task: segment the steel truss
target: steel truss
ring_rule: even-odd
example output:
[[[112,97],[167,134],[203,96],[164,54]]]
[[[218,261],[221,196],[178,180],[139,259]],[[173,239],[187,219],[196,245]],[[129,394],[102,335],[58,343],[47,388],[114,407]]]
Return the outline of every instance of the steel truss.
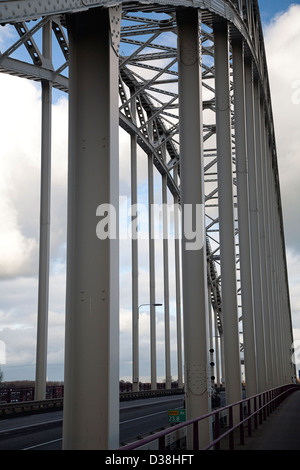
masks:
[[[69,51],[66,16],[101,6],[111,9],[111,35],[119,55],[119,124],[152,160],[153,164],[159,172],[175,202],[181,200],[180,122],[179,109],[177,30],[176,10],[192,6],[189,1],[123,2],[122,9],[113,2],[88,0],[67,2],[60,0],[44,2],[22,0],[0,3],[0,22],[4,27],[15,31],[15,39],[7,50],[0,54],[0,71],[39,82],[46,82],[58,90],[68,93]],[[245,324],[241,281],[239,208],[238,175],[241,171],[236,162],[237,97],[235,93],[234,44],[240,41],[245,62],[245,74],[250,72],[250,82],[256,84],[259,95],[261,119],[265,126],[261,132],[265,132],[265,149],[269,162],[262,172],[262,189],[267,181],[271,189],[268,197],[273,211],[277,211],[276,220],[265,220],[265,228],[267,233],[269,222],[277,232],[276,241],[269,239],[270,244],[268,256],[275,250],[280,250],[279,260],[272,261],[267,267],[273,272],[275,285],[282,282],[285,300],[275,298],[272,311],[279,315],[280,308],[285,308],[290,312],[281,203],[273,120],[263,37],[257,0],[216,1],[200,0],[192,5],[201,12],[201,46],[202,70],[205,212],[208,288],[215,325],[211,330],[217,336],[223,337],[223,326],[222,283],[224,275],[221,271],[219,177],[217,139],[217,109],[220,105],[216,95],[215,31],[219,24],[228,26],[230,42],[229,46],[230,84],[229,97],[231,129],[232,165],[231,179],[234,202],[234,217],[236,281],[236,292],[238,299],[240,350],[243,356],[245,346],[244,342]],[[47,26],[52,28],[52,50],[60,51],[60,63],[53,63],[54,53],[46,54],[42,48],[41,33]],[[211,347],[221,348],[221,343],[211,339]],[[217,370],[217,382],[223,373]],[[276,300],[281,304],[275,308]],[[271,305],[273,299],[267,298]]]

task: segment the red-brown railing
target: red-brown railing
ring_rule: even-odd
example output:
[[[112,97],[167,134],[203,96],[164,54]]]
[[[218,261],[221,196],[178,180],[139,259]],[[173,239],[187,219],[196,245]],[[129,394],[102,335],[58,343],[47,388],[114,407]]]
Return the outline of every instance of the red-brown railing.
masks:
[[[167,395],[169,394],[184,393],[183,388],[178,388],[178,382],[172,382],[171,389],[166,389],[166,383],[157,383],[157,388],[154,390],[151,389],[151,383],[139,383],[139,389],[136,393],[132,391],[133,388],[132,383],[121,381],[119,385],[120,395],[120,400],[142,398],[153,396]],[[18,387],[13,385],[11,386],[0,386],[0,404],[6,404],[18,402],[33,401],[35,398],[35,386],[28,386]],[[64,394],[64,384],[60,385],[47,385],[46,390],[46,399],[50,399],[63,398]]]
[[[298,385],[289,384],[275,388],[226,406],[217,409],[205,415],[176,425],[138,441],[121,447],[120,450],[132,450],[144,447],[154,441],[158,441],[158,446],[159,450],[165,450],[165,439],[167,435],[175,432],[189,426],[193,426],[193,450],[199,450],[198,427],[199,422],[204,420],[213,418],[213,440],[206,447],[200,450],[207,450],[213,448],[219,451],[221,440],[228,438],[228,444],[229,450],[234,450],[234,433],[238,429],[239,444],[244,445],[244,439],[245,423],[247,426],[248,436],[251,436],[253,427],[256,428],[271,414],[288,395],[294,391],[299,389]],[[225,414],[228,416],[228,428],[225,432],[220,425],[220,417]],[[233,409],[239,407],[240,418],[239,422],[233,426]]]
[[[27,386],[29,387],[23,386],[25,387],[0,387],[0,404],[7,403],[7,404],[12,403],[18,402],[33,401],[34,399],[35,387]],[[63,384],[58,386],[46,386],[46,399],[63,398],[64,390]]]

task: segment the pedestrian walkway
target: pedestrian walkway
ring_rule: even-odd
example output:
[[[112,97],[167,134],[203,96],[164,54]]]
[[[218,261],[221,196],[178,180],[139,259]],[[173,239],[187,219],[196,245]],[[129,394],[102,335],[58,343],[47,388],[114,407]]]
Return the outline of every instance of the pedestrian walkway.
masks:
[[[244,446],[237,446],[235,450],[300,450],[300,389],[286,398],[280,405],[257,430],[253,431],[252,437],[246,437]]]

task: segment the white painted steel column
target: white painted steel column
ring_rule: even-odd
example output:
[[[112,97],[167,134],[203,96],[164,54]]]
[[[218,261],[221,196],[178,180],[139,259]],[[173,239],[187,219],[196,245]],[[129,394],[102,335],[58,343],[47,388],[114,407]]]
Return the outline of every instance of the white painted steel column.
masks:
[[[220,347],[221,353],[221,379],[222,385],[224,388],[225,384],[225,357],[224,338],[224,330],[221,335],[220,333],[220,343],[221,349]]]
[[[183,374],[182,351],[182,330],[181,307],[181,279],[180,275],[181,271],[180,256],[180,244],[179,242],[180,238],[179,227],[180,220],[179,222],[180,215],[179,200],[178,196],[174,196],[174,233],[175,241],[174,239],[175,259],[175,278],[176,300],[176,314],[177,336],[177,357],[178,379],[178,387],[181,388],[183,387]],[[178,182],[178,173],[177,166],[174,170],[174,180],[177,185]]]
[[[284,286],[282,282],[281,272],[279,271],[280,260],[282,253],[282,247],[279,242],[280,236],[280,230],[277,224],[278,218],[278,208],[276,198],[276,186],[274,185],[273,191],[269,194],[272,200],[273,222],[272,232],[273,236],[274,267],[275,281],[275,292],[276,296],[275,300],[276,304],[276,313],[279,324],[279,332],[282,343],[281,353],[282,383],[289,383],[290,373],[288,365],[286,361],[287,356],[286,352],[290,349],[291,343],[287,344],[287,313],[283,304],[283,290]]]
[[[272,225],[273,223],[273,216],[272,205],[270,195],[274,181],[274,176],[272,168],[270,168],[270,149],[269,134],[265,124],[266,139],[265,144],[264,173],[264,192],[266,204],[266,238],[267,256],[268,276],[270,297],[270,315],[269,319],[270,323],[270,342],[272,358],[274,359],[273,371],[276,375],[276,382],[278,385],[282,384],[281,373],[281,362],[280,358],[281,352],[281,320],[277,316],[277,303],[276,298],[277,294],[275,286],[274,267],[273,235]]]
[[[272,143],[270,141],[268,151],[267,170],[270,175],[269,182],[269,194],[269,215],[270,219],[269,226],[270,248],[271,254],[272,283],[272,287],[274,326],[274,349],[276,350],[278,365],[278,372],[279,384],[287,383],[286,380],[286,368],[284,362],[284,351],[286,346],[284,334],[285,334],[285,315],[282,306],[282,285],[278,278],[278,271],[277,267],[278,259],[282,252],[282,247],[278,246],[277,241],[277,230],[276,221],[278,217],[278,206],[275,200],[276,194],[276,184],[275,165],[273,159]]]
[[[132,223],[132,241],[131,245],[132,249],[132,373],[133,391],[139,391],[139,314],[138,291],[138,242],[136,230],[135,231],[136,224]],[[130,135],[131,143],[131,206],[137,208],[137,139],[136,134]],[[134,96],[131,102],[131,112],[134,123],[136,119],[136,100]],[[133,220],[137,218],[139,214],[135,213],[131,216]],[[134,95],[135,90],[131,90],[131,94]]]
[[[241,280],[242,318],[243,327],[244,353],[247,396],[253,396],[257,394],[256,350],[255,345],[253,297],[252,273],[251,258],[250,233],[249,208],[248,173],[248,162],[247,147],[246,124],[245,83],[244,70],[244,62],[243,45],[242,40],[233,40],[232,44],[234,99],[235,133],[235,146],[236,166],[237,188],[239,245]]]
[[[213,311],[211,301],[211,286],[212,285],[208,284],[208,320],[209,338],[208,342],[209,354],[210,370],[208,374],[210,383],[212,388],[215,384],[215,368],[216,362],[215,357],[215,353],[213,337]],[[209,263],[207,263],[207,268],[209,272]]]
[[[177,11],[178,41],[179,101],[181,171],[180,178],[181,186],[182,228],[182,274],[183,296],[184,348],[185,370],[185,385],[187,420],[207,413],[210,408],[208,389],[208,347],[207,343],[208,335],[207,259],[206,252],[204,212],[205,197],[204,192],[203,130],[202,111],[202,86],[201,63],[200,38],[200,14],[196,9]],[[193,208],[194,218],[197,207],[203,208],[200,228],[204,232],[197,234],[198,239],[201,235],[201,243],[199,247],[190,245],[185,233],[184,226],[188,206]],[[200,426],[199,439],[200,448],[204,447],[209,439],[209,424],[206,419]],[[193,449],[190,433],[188,439],[188,449]]]
[[[274,232],[276,235],[275,244],[275,251],[277,255],[276,260],[277,279],[279,287],[278,292],[280,294],[279,301],[280,302],[279,313],[283,320],[283,348],[284,346],[283,355],[283,364],[286,383],[292,382],[295,375],[295,368],[293,362],[292,351],[291,351],[293,340],[293,335],[290,311],[288,284],[286,269],[285,256],[286,258],[284,239],[284,232],[281,223],[281,208],[279,204],[277,194],[274,189],[273,196],[274,201],[273,205],[276,216],[274,220],[276,229]]]
[[[49,280],[50,244],[50,211],[51,189],[51,132],[52,100],[52,84],[47,81],[41,81],[42,95],[42,128],[41,137],[42,141],[41,152],[41,173],[40,206],[39,271],[38,298],[38,315],[37,332],[36,365],[35,400],[44,400],[46,397],[47,361],[48,329]],[[52,52],[52,21],[49,21],[43,28],[43,57],[47,60],[51,60]]]
[[[287,383],[286,378],[286,368],[284,362],[284,351],[286,346],[285,337],[285,314],[282,307],[282,285],[279,279],[278,270],[278,259],[282,252],[282,248],[277,244],[277,224],[276,224],[278,213],[277,205],[275,200],[276,192],[276,185],[275,168],[272,161],[272,148],[269,149],[269,171],[272,172],[273,178],[273,182],[271,182],[269,189],[269,195],[271,218],[270,234],[272,246],[272,253],[273,285],[274,307],[276,317],[278,340],[281,344],[279,357],[280,379],[280,383]]]
[[[218,164],[218,186],[219,208],[220,236],[221,274],[222,300],[223,326],[224,333],[225,377],[226,400],[228,404],[241,400],[241,375],[239,341],[237,293],[236,270],[235,235],[234,224],[233,187],[231,131],[229,68],[229,51],[227,22],[214,25],[215,74],[216,112],[216,128]]]
[[[165,363],[166,385],[166,389],[171,389],[171,370],[170,347],[170,327],[169,284],[169,265],[168,242],[168,219],[167,196],[167,180],[166,175],[162,175],[162,193],[163,215],[163,262],[164,284],[164,310],[165,332]]]
[[[63,449],[68,450],[81,450],[116,449],[119,445],[119,256],[118,223],[119,191],[118,156],[119,151],[118,136],[119,117],[118,100],[118,54],[113,46],[110,30],[110,9],[94,9],[89,11],[71,15],[67,18],[70,48],[69,135],[68,227],[67,282],[64,413],[63,420]],[[114,9],[111,18],[115,31],[120,25],[120,10]]]
[[[253,82],[252,62],[246,61],[245,66],[246,111],[247,115],[247,145],[249,174],[248,172],[249,184],[250,227],[252,262],[253,286],[254,295],[255,335],[257,359],[257,371],[258,393],[263,392],[266,388],[266,370],[265,347],[264,330],[263,307],[263,299],[261,273],[261,262],[259,230],[259,216],[257,180],[257,167],[256,163],[257,157],[257,152],[260,156],[260,109],[258,105],[259,101],[259,93],[257,81]]]
[[[213,310],[214,316],[214,321],[215,341],[215,348],[216,368],[216,384],[217,386],[221,386],[220,366],[221,359],[220,354],[220,342],[218,326],[217,317],[217,313],[214,306],[214,312]]]
[[[275,357],[272,351],[272,314],[272,300],[270,290],[270,276],[268,259],[269,255],[268,244],[268,231],[267,218],[268,210],[266,196],[265,166],[266,150],[265,112],[263,103],[260,102],[261,111],[260,114],[261,118],[260,122],[261,132],[261,152],[259,166],[259,177],[260,187],[259,196],[261,208],[261,219],[260,223],[261,231],[261,265],[263,272],[263,277],[264,298],[266,301],[264,311],[265,335],[266,358],[267,364],[267,389],[277,386],[277,380],[274,367],[275,367]]]
[[[154,305],[156,301],[155,282],[155,247],[153,205],[154,201],[153,186],[153,157],[151,153],[148,157],[148,206],[149,240],[149,278],[150,286],[149,284],[150,294],[150,341],[151,371],[151,389],[157,389],[157,369],[156,346],[156,310]]]
[[[270,380],[271,371],[268,345],[269,317],[269,300],[267,287],[266,270],[265,229],[264,203],[263,198],[262,172],[261,167],[261,163],[264,153],[263,138],[261,121],[263,118],[263,114],[261,104],[260,87],[259,83],[255,80],[254,89],[255,128],[256,144],[256,167],[257,189],[257,200],[259,220],[258,229],[259,227],[259,241],[260,263],[261,276],[262,298],[262,323],[264,327],[264,332],[265,366],[265,385],[261,375],[260,391],[266,390],[272,387]],[[264,385],[265,389],[261,389]]]

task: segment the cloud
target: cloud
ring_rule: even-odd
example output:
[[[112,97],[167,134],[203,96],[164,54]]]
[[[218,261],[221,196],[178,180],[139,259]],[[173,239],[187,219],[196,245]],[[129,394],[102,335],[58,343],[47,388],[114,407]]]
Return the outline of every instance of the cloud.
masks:
[[[37,292],[40,176],[40,135],[41,97],[39,85],[23,79],[0,74],[0,98],[1,102],[0,125],[1,142],[0,157],[0,210],[1,215],[0,238],[0,340],[6,343],[7,366],[21,366],[25,372],[25,364],[33,365],[35,360],[37,309]],[[300,73],[300,6],[296,5],[274,19],[270,24],[265,26],[265,38],[276,134],[288,259],[291,299],[295,332],[300,340],[300,282],[298,272],[300,257],[299,237],[300,223],[298,204],[300,193],[298,181],[300,170],[300,140],[299,125],[300,104],[295,100]],[[64,336],[66,230],[67,150],[68,103],[66,95],[61,94],[53,106],[52,175],[51,206],[51,265],[49,319],[49,364],[63,362]],[[121,283],[121,309],[120,314],[122,372],[131,377],[131,275],[129,270],[131,247],[123,241]],[[129,195],[130,161],[130,142],[126,133],[120,132],[121,153],[120,168],[121,195]],[[149,295],[148,258],[148,246],[146,241],[139,244],[139,259],[141,264],[139,292],[141,303],[148,302]],[[162,247],[158,242],[156,252],[158,261],[156,268],[157,301],[163,303]],[[164,358],[164,332],[163,307],[157,310],[157,337],[158,358]],[[149,314],[141,311],[141,338],[145,345],[145,357],[147,358],[149,342]],[[174,286],[173,271],[170,267],[171,328],[172,338],[176,335],[174,309]],[[138,168],[140,181],[147,182],[147,157],[138,149]],[[163,378],[163,360],[159,370]],[[1,33],[0,41],[9,38]],[[158,184],[155,188],[161,198]],[[146,194],[140,191],[141,199]],[[177,375],[172,366],[172,375]]]
[[[280,182],[286,245],[291,305],[294,339],[300,339],[300,280],[299,276],[300,254],[300,241],[299,237],[300,229],[299,207],[300,193],[299,177],[300,171],[300,98],[300,44],[300,5],[292,5],[288,10],[275,16],[269,24],[265,26],[265,43],[272,101],[277,149]]]
[[[36,269],[38,243],[36,235],[36,229],[32,223],[37,216],[37,205],[35,201],[38,197],[38,150],[40,110],[38,105],[39,101],[39,90],[29,82],[0,74],[0,96],[2,112],[0,116],[1,142],[0,205],[1,216],[0,239],[0,278],[11,277],[19,275],[31,275]],[[30,108],[30,118],[23,119],[28,114]]]
[[[0,278],[36,275],[38,266],[40,199],[41,100],[40,87],[35,83],[16,77],[0,74],[0,96],[2,113],[0,117],[1,143],[0,159],[1,163],[0,182],[0,207],[1,213],[0,242]],[[67,98],[63,95],[53,106],[52,166],[51,201],[52,206],[51,215],[51,243],[52,257],[62,257],[61,247],[65,244],[66,230],[67,155],[67,115],[68,107]]]
[[[0,201],[0,211],[4,221],[1,227],[0,240],[0,278],[13,277],[17,275],[25,275],[31,273],[34,269],[35,265],[34,261],[36,257],[37,241],[31,238],[25,237],[21,231],[18,223],[16,210],[11,206],[8,200],[4,196]]]
[[[12,371],[22,378],[22,373],[31,374],[30,378],[34,378],[37,318],[40,197],[41,101],[41,93],[39,84],[0,73],[0,96],[2,112],[0,116],[1,147],[0,154],[0,207],[1,215],[0,238],[0,339],[6,346],[6,361],[5,370]],[[64,344],[66,248],[67,202],[67,150],[68,128],[68,98],[62,93],[52,106],[51,209],[51,230],[50,241],[51,245],[49,302],[48,364],[63,363],[64,357]],[[121,157],[120,168],[121,193],[130,196],[130,139],[123,130],[120,134]],[[130,290],[131,275],[122,278],[123,302],[128,310],[131,306]],[[147,172],[147,157],[138,149],[138,164],[139,178],[145,180]],[[130,250],[123,249],[122,254],[122,266],[126,267],[131,263]],[[141,274],[141,296],[147,291],[148,285],[146,272]],[[122,330],[126,337],[124,344],[128,343],[128,331],[124,326],[124,320],[122,316],[121,323]],[[147,257],[146,251],[141,247],[140,255],[142,263]],[[31,365],[29,373],[24,365]]]
[[[0,238],[0,340],[6,345],[6,361],[5,370],[13,371],[20,378],[27,378],[21,374],[31,374],[29,378],[34,378],[34,371],[36,340],[38,284],[39,228],[40,208],[41,97],[40,86],[33,82],[8,75],[0,74],[0,99],[1,103],[0,126],[1,141],[0,158],[0,211],[1,215]],[[49,364],[59,359],[63,361],[64,332],[65,260],[67,167],[67,98],[62,94],[53,106],[52,177],[51,200],[51,245],[49,323]],[[30,370],[25,369],[26,364],[30,366]]]
[[[286,12],[276,15],[269,25],[265,26],[265,43],[270,83],[277,147],[279,171],[286,238],[287,245],[300,253],[299,233],[300,229],[299,204],[300,194],[299,178],[300,168],[300,101],[298,97],[300,86],[300,5],[292,5]]]
[[[300,275],[299,271],[300,261],[300,253],[297,253],[288,249],[287,252],[287,261],[289,276],[290,298],[291,303],[291,307],[293,314],[293,322],[294,334],[295,338],[300,339]]]

